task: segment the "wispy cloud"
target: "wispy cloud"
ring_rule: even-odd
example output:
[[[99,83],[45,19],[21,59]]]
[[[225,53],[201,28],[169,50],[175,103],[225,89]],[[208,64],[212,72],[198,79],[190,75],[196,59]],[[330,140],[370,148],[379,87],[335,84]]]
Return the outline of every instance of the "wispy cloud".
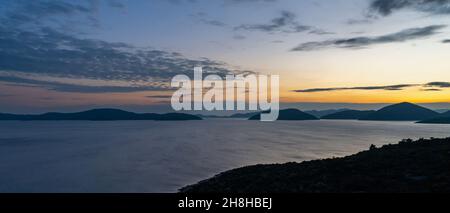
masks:
[[[267,32],[271,33],[276,32],[295,33],[307,31],[312,29],[312,27],[298,23],[296,20],[296,16],[294,13],[287,11],[282,11],[279,17],[277,17],[271,20],[270,23],[264,24],[247,24],[241,25],[235,28],[237,30],[243,30],[258,31]]]
[[[275,2],[278,0],[225,0],[225,3],[261,3],[263,2],[268,3]]]
[[[198,1],[196,0],[167,0],[167,2],[174,4],[190,3],[195,3]]]
[[[149,91],[171,90],[168,83],[172,77],[178,74],[192,75],[194,66],[203,66],[205,73],[221,75],[241,73],[252,73],[252,71],[242,71],[233,69],[226,63],[206,58],[194,59],[188,58],[179,53],[166,51],[150,48],[137,47],[126,43],[116,42],[108,42],[100,40],[79,38],[77,30],[74,34],[73,30],[61,31],[63,25],[69,24],[71,28],[76,28],[71,21],[83,19],[92,25],[98,24],[97,15],[100,5],[105,5],[113,8],[122,9],[127,6],[120,0],[87,0],[73,1],[63,0],[59,1],[49,0],[34,1],[20,0],[3,2],[7,4],[4,15],[0,15],[0,82],[5,83],[12,83],[16,85],[39,87],[50,90],[85,93]],[[219,23],[209,22],[209,24],[221,25]]]
[[[167,83],[174,76],[178,74],[193,75],[193,67],[198,66],[204,67],[205,73],[221,75],[240,73],[253,73],[250,71],[233,70],[228,64],[206,58],[196,59],[187,58],[176,52],[170,52],[148,48],[139,48],[125,43],[111,42],[89,39],[82,39],[47,28],[33,31],[25,31],[18,29],[6,29],[0,25],[0,81],[38,85],[48,89],[69,92],[120,92],[154,90],[168,90]]]
[[[309,51],[328,48],[341,48],[354,49],[365,48],[373,45],[391,43],[395,43],[424,38],[440,33],[438,30],[443,29],[447,25],[432,25],[427,27],[405,29],[399,32],[379,36],[369,37],[356,37],[344,39],[329,40],[316,42],[311,42],[303,43],[292,49],[292,51]]]
[[[222,0],[224,4],[230,5],[231,4],[237,4],[254,3],[272,3],[278,1],[276,0]],[[167,0],[170,3],[175,4],[191,3],[195,3],[200,2],[197,0]],[[162,0],[162,1],[166,1],[166,0]]]
[[[173,96],[169,95],[150,95],[145,97],[148,97],[146,98],[157,99],[169,99]]]
[[[314,88],[306,89],[294,90],[294,92],[304,93],[325,92],[341,91],[352,90],[377,90],[394,91],[398,91],[413,87],[422,87],[421,91],[441,91],[443,87],[444,88],[450,88],[450,82],[428,82],[430,83],[422,84],[400,84],[394,85],[376,86],[372,86],[350,87],[341,87],[319,88]]]
[[[396,11],[404,9],[409,9],[423,12],[433,14],[450,14],[450,0],[372,0],[370,6],[370,10],[379,14],[385,16],[389,15]]]
[[[433,87],[446,88],[450,88],[450,82],[431,82],[426,84],[423,86],[429,87]]]
[[[79,25],[84,25],[96,27],[99,26],[98,16],[101,3],[105,2],[107,6],[114,8],[122,9],[127,6],[119,0],[88,0],[72,1],[62,0],[58,1],[52,0],[39,0],[34,1],[22,0],[4,0],[6,1],[1,3],[7,5],[6,9],[1,17],[2,25],[16,28],[20,27],[24,28],[57,26],[61,28],[69,29],[74,27],[73,23],[78,22],[83,22]]]
[[[370,24],[374,22],[373,18],[369,17],[364,17],[366,18],[354,19],[349,19],[346,23],[350,25],[361,25]]]
[[[121,80],[110,80],[92,79],[77,77],[56,77],[44,73],[40,74],[24,73],[13,71],[0,71],[0,83],[13,86],[40,88],[56,91],[63,92],[88,93],[121,93],[141,91],[168,91],[172,90],[168,82],[164,81],[137,81],[133,82]]]
[[[219,27],[223,27],[227,26],[227,24],[221,21],[209,18],[207,14],[203,12],[199,12],[190,16],[194,18],[195,22],[196,21],[203,24]]]
[[[123,9],[127,7],[125,3],[124,3],[120,0],[109,0],[108,2],[109,6],[112,6],[110,7],[116,8]]]
[[[323,35],[329,35],[336,34],[336,33],[320,29],[313,29],[307,33],[310,33],[308,34]]]
[[[234,34],[233,39],[238,40],[245,40],[246,38],[246,36],[240,35],[235,35]]]
[[[420,86],[417,84],[401,84],[397,85],[377,86],[352,87],[343,87],[323,88],[315,88],[309,89],[295,90],[295,92],[303,93],[322,92],[338,91],[347,90],[381,90],[396,91],[404,89],[409,87],[413,87]]]
[[[432,92],[438,92],[442,91],[442,89],[432,88],[423,88],[425,89],[421,89],[421,91]]]

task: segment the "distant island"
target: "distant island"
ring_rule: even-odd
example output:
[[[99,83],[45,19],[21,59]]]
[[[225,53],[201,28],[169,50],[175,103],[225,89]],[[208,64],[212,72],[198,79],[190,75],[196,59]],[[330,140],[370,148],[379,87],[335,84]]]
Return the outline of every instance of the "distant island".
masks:
[[[365,110],[341,109],[315,110],[301,111],[297,109],[288,109],[280,110],[280,115],[278,120],[315,120],[319,119],[328,120],[353,120],[376,121],[418,121],[418,123],[450,124],[450,113],[448,110],[440,109],[439,112],[414,104],[406,102],[390,105],[378,110]],[[223,116],[213,115],[197,115],[198,117],[207,118],[239,118],[253,120],[259,120],[261,112],[250,112],[248,113],[241,113]],[[439,113],[444,111],[447,113]]]
[[[343,108],[341,109],[335,109],[319,110],[308,110],[304,111],[304,112],[312,115],[318,118],[319,118],[332,114],[345,111],[351,110],[352,109]]]
[[[431,124],[450,124],[450,111],[448,111],[446,112],[441,114],[437,117],[420,121],[416,123]]]
[[[248,113],[240,113],[234,114],[228,117],[231,118],[249,118],[254,116],[260,114],[260,112],[252,112]]]
[[[450,117],[439,117],[437,118],[429,119],[417,122],[417,123],[422,124],[450,124]]]
[[[197,184],[179,189],[183,193],[386,193],[393,192],[397,193],[406,192],[450,192],[450,138],[444,139],[422,139],[415,141],[410,139],[404,140],[395,145],[388,145],[378,148],[372,145],[370,149],[348,157],[293,163],[249,166],[225,172],[207,180],[202,181]]]
[[[439,113],[421,106],[405,102],[388,106],[376,111],[372,110],[353,110],[347,109],[325,110],[318,111],[314,110],[305,112],[297,109],[284,109],[279,111],[279,116],[277,120],[317,120],[321,119],[352,120],[379,121],[416,121],[417,123],[442,124],[450,124],[450,111],[443,113]],[[168,120],[203,120],[203,118],[230,118],[254,120],[260,120],[260,114],[263,112],[257,112],[239,113],[227,116],[207,115],[196,115],[181,113],[168,113],[164,114],[148,113],[138,113],[130,112],[118,109],[91,109],[93,110],[71,113],[64,113],[52,112],[41,114],[32,115],[24,114],[14,114],[0,113],[0,120],[21,120],[25,121],[30,120],[90,120],[97,121],[130,120],[156,120],[161,121]],[[321,117],[315,116],[306,112],[317,114],[325,114]]]
[[[362,118],[366,117],[370,114],[374,113],[376,111],[372,110],[361,111],[359,110],[348,110],[344,111],[338,112],[332,114],[326,115],[320,118],[323,119],[331,119],[350,120],[358,120]]]
[[[179,113],[169,113],[165,114],[147,113],[135,113],[117,109],[95,109],[91,110],[73,113],[57,113],[53,112],[49,113],[34,115],[26,115],[10,114],[0,113],[0,120],[19,120],[23,121],[40,120],[79,120],[102,121],[129,120],[148,120],[165,121],[188,120],[202,120],[202,118],[194,115]]]
[[[238,113],[227,116],[215,115],[207,115],[197,114],[197,116],[204,118],[234,118],[247,119],[260,113],[261,112],[251,112],[247,113]]]
[[[434,111],[421,106],[406,102],[392,105],[383,108],[373,113],[371,113],[364,117],[360,118],[360,120],[388,121],[417,121],[434,118],[439,116],[440,114]]]
[[[279,115],[277,120],[319,120],[318,118],[314,116],[301,111],[297,109],[285,109],[279,111]],[[248,119],[250,120],[260,120],[261,114],[262,113],[258,113],[258,114],[253,116]]]

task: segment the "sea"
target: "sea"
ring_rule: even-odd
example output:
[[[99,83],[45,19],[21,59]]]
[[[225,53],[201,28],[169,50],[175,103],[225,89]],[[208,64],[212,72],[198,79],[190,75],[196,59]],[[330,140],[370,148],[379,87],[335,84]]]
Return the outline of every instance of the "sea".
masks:
[[[417,124],[409,122],[354,121],[342,120],[294,121],[261,122],[238,119],[207,119],[200,121],[0,121],[0,192],[119,192],[177,192],[180,188],[214,176],[229,169],[258,164],[273,164],[291,162],[299,162],[318,159],[347,156],[368,149],[372,143],[378,147],[388,144],[394,144],[406,138],[450,137],[450,125]]]

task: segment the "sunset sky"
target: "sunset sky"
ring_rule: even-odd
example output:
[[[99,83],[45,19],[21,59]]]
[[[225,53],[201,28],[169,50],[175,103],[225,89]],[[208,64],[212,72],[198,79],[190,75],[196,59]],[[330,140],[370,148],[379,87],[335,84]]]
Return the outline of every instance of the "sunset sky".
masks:
[[[89,0],[71,1],[41,0],[0,0],[0,112],[15,112],[56,110],[60,111],[101,106],[113,107],[130,106],[152,106],[167,105],[172,91],[168,84],[173,76],[180,74],[192,75],[194,66],[203,66],[207,72],[223,74],[250,72],[281,75],[281,102],[354,103],[390,103],[406,101],[419,103],[450,102],[450,25],[450,0],[209,0]]]

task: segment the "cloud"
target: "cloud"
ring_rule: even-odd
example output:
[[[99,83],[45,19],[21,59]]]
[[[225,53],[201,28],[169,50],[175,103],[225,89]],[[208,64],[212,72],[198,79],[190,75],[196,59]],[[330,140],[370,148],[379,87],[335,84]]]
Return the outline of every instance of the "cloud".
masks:
[[[107,92],[167,89],[164,85],[157,83],[167,82],[174,76],[178,74],[184,74],[192,77],[194,66],[202,66],[207,74],[217,74],[221,76],[238,73],[248,74],[253,72],[232,69],[226,63],[205,58],[197,59],[189,59],[178,53],[146,48],[139,48],[125,43],[86,39],[82,39],[47,28],[35,31],[24,31],[17,29],[6,29],[0,26],[0,72],[2,81],[40,85],[53,90],[64,91],[94,92],[103,91]],[[93,83],[89,85],[82,85],[82,82],[88,82],[89,80]],[[109,85],[113,82],[120,82],[120,85]]]
[[[446,88],[450,88],[450,82],[431,82],[424,85],[426,87],[431,87]]]
[[[370,7],[370,11],[377,13],[383,16],[387,16],[395,12],[400,10],[407,9],[419,11],[432,14],[450,14],[450,0],[372,0]]]
[[[351,19],[347,20],[346,24],[347,23],[349,25],[362,25],[369,24],[373,23],[373,22],[375,18],[373,17],[364,17],[366,18],[356,19]]]
[[[221,1],[225,4],[223,5],[238,5],[242,4],[259,3],[273,3],[277,1],[278,0],[223,0]],[[167,0],[167,3],[168,2],[173,4],[178,5],[185,3],[197,3],[200,1],[196,0]],[[208,0],[203,0],[206,1],[210,1]],[[162,1],[166,1],[166,0],[164,0]]]
[[[307,31],[314,29],[310,26],[308,26],[300,24],[296,21],[296,16],[294,13],[287,11],[282,11],[279,17],[277,17],[271,20],[270,23],[264,24],[246,24],[235,27],[236,30],[260,31],[264,32],[273,33],[278,32],[291,33],[295,33]]]
[[[169,95],[150,95],[145,97],[149,98],[162,99],[169,99],[173,96]]]
[[[196,21],[203,24],[219,27],[226,27],[227,25],[227,24],[221,21],[208,18],[208,16],[207,14],[203,12],[199,12],[190,16],[194,18],[195,22]]]
[[[421,91],[432,92],[439,92],[443,90],[441,89],[431,88],[429,89],[421,89]]]
[[[169,3],[176,4],[181,4],[186,2],[187,3],[195,3],[198,1],[194,0],[168,0]]]
[[[0,18],[3,26],[26,29],[32,27],[42,27],[57,26],[61,28],[72,29],[74,27],[74,23],[80,23],[76,26],[87,25],[93,27],[99,26],[98,16],[101,3],[105,2],[108,7],[123,9],[127,6],[118,0],[81,0],[77,1],[59,0],[35,0],[31,1],[27,0],[6,0],[1,3],[7,5],[5,10]]]
[[[405,88],[418,86],[420,85],[414,84],[401,84],[397,85],[377,86],[353,87],[345,87],[325,88],[315,88],[309,89],[295,90],[294,92],[304,93],[321,92],[339,91],[348,90],[379,90],[396,91],[405,89]]]
[[[237,4],[242,3],[269,3],[275,2],[278,0],[225,0],[225,3],[233,3]]]
[[[450,39],[444,39],[446,40],[442,40],[442,43],[450,43]]]
[[[308,89],[294,90],[294,92],[304,93],[325,92],[339,91],[352,90],[380,90],[393,91],[397,91],[412,87],[422,87],[421,91],[442,91],[442,88],[450,88],[450,82],[428,82],[430,83],[422,84],[400,84],[396,85],[378,86],[374,86],[352,87],[343,87],[321,88],[314,88]]]
[[[236,70],[226,63],[205,58],[193,59],[185,57],[179,53],[149,48],[138,47],[124,43],[81,38],[77,36],[85,31],[77,28],[86,26],[95,27],[99,25],[98,15],[102,6],[120,9],[126,8],[126,4],[121,0],[82,0],[78,1],[62,0],[38,0],[34,1],[22,0],[7,0],[2,2],[2,13],[0,17],[0,83],[44,88],[50,90],[65,92],[98,93],[107,92],[160,91],[172,90],[168,84],[173,76],[180,74],[184,74],[192,77],[194,66],[203,66],[205,74],[216,74],[222,76],[229,74],[252,74],[252,71]],[[201,21],[207,24],[219,26],[224,24],[204,17]]]
[[[123,9],[127,7],[124,3],[118,0],[109,0],[108,2],[109,6],[112,6],[110,7],[116,8]]]
[[[246,36],[240,35],[235,35],[234,34],[233,39],[238,40],[245,40],[246,38]]]
[[[433,25],[420,28],[412,28],[403,30],[399,32],[394,33],[380,36],[370,37],[356,37],[344,39],[329,40],[317,42],[311,42],[303,43],[296,47],[290,51],[309,51],[328,48],[341,48],[354,49],[365,48],[373,45],[382,44],[404,42],[406,41],[424,38],[437,34],[439,30],[446,27],[446,25]]]
[[[14,86],[26,87],[41,88],[55,91],[64,92],[87,93],[123,93],[141,91],[167,91],[174,90],[170,86],[168,82],[160,81],[149,82],[143,81],[130,83],[129,81],[89,79],[77,78],[59,77],[49,76],[45,74],[34,74],[15,72],[0,71],[0,82],[4,82],[3,84]]]
[[[320,29],[313,29],[307,33],[310,33],[308,34],[323,35],[330,35],[335,34],[337,33],[327,31]]]

